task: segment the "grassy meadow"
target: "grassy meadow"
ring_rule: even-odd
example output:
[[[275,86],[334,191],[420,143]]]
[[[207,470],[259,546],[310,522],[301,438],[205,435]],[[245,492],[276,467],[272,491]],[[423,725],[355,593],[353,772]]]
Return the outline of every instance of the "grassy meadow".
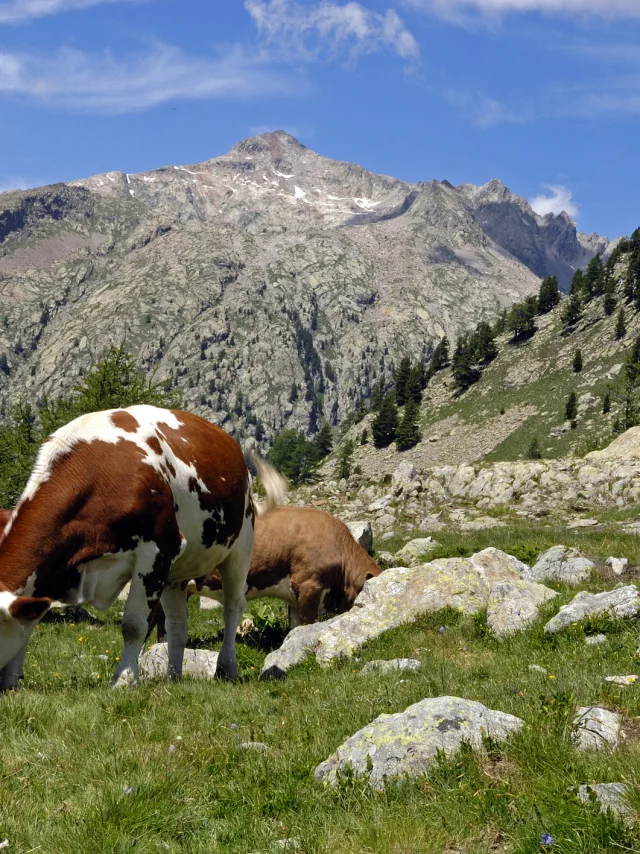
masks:
[[[600,621],[546,638],[541,625],[576,592],[564,586],[534,628],[502,642],[487,634],[484,617],[441,611],[385,635],[365,648],[357,659],[322,670],[314,663],[300,667],[281,683],[258,680],[264,655],[284,638],[285,612],[277,603],[254,602],[249,610],[259,628],[237,643],[241,674],[239,683],[159,682],[129,690],[111,690],[108,681],[121,648],[118,607],[82,622],[51,620],[36,629],[27,658],[24,683],[20,691],[0,697],[0,842],[7,838],[9,854],[79,852],[228,852],[232,854],[295,852],[346,854],[486,854],[490,852],[592,854],[640,851],[640,828],[630,829],[593,805],[580,804],[571,788],[590,782],[626,782],[631,792],[631,805],[640,812],[640,686],[620,687],[605,682],[603,676],[639,672],[640,623]],[[428,696],[462,696],[525,719],[523,731],[503,745],[487,744],[484,754],[466,750],[440,763],[422,778],[389,785],[384,793],[373,792],[361,781],[345,778],[336,791],[315,784],[312,770],[349,736],[381,713],[395,713]],[[467,553],[491,544],[529,559],[537,549],[558,542],[580,543],[588,554],[625,556],[640,565],[640,539],[615,532],[572,532],[521,525],[492,531],[442,537],[443,553]],[[575,705],[601,704],[624,714],[624,737],[615,753],[577,753],[569,738]],[[222,623],[217,611],[201,610],[191,601],[190,646],[219,648]],[[402,656],[421,659],[421,671],[359,676],[364,661]],[[585,634],[603,630],[610,638],[606,645],[585,646]],[[605,589],[618,581],[602,575],[586,587]],[[241,749],[246,741],[264,741],[269,752]],[[530,663],[545,667],[547,674],[529,672]],[[553,844],[541,845],[542,834],[551,835]]]

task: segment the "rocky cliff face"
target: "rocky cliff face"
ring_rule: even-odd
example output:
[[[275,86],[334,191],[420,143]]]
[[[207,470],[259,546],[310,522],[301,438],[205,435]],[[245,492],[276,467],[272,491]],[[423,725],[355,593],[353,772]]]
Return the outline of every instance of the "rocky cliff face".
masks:
[[[21,396],[31,398],[67,390],[107,345],[124,340],[148,369],[181,391],[188,407],[220,422],[242,439],[268,437],[288,425],[311,430],[323,416],[335,423],[369,394],[379,375],[389,375],[402,354],[428,355],[435,340],[445,332],[451,337],[538,289],[538,276],[555,271],[550,258],[569,266],[590,257],[599,245],[580,249],[573,225],[558,216],[542,223],[522,209],[516,229],[513,196],[496,181],[483,188],[453,188],[447,181],[410,184],[319,156],[282,131],[242,141],[226,155],[194,166],[173,166],[135,175],[115,172],[35,190],[0,194],[0,354],[7,354],[8,368],[0,373],[0,401],[5,408]]]

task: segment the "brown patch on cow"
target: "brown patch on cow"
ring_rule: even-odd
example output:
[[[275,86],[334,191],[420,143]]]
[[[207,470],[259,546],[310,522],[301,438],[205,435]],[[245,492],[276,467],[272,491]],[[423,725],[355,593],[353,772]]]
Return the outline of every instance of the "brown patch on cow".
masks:
[[[249,590],[261,591],[274,586],[289,576],[291,588],[297,596],[302,622],[312,622],[318,618],[318,607],[322,592],[327,591],[324,603],[327,613],[341,613],[350,609],[368,578],[378,576],[381,571],[373,559],[357,543],[344,523],[327,513],[313,508],[279,507],[262,516],[255,519],[255,541],[247,583]],[[215,592],[222,591],[222,579],[217,571],[205,579],[204,586]]]
[[[155,454],[160,455],[162,454],[162,448],[160,442],[154,435],[147,440],[147,445],[153,450]]]
[[[125,410],[117,410],[111,414],[111,420],[115,427],[126,432],[135,433],[139,428],[139,424],[135,417]]]
[[[174,466],[170,460],[166,460],[166,464],[169,472],[174,479],[176,478],[176,470]]]
[[[0,539],[1,539],[5,529],[8,524],[10,520],[12,515],[12,511],[4,509],[0,509]]]

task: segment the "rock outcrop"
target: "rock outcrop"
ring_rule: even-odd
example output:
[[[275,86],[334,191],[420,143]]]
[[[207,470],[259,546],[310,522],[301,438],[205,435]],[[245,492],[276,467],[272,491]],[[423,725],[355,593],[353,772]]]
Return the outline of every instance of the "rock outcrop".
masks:
[[[523,721],[512,715],[489,709],[477,702],[455,697],[437,697],[423,700],[409,707],[403,712],[390,715],[383,714],[352,736],[315,770],[315,780],[335,786],[341,775],[348,771],[359,777],[365,777],[374,788],[384,789],[386,781],[405,776],[415,777],[426,773],[436,760],[439,752],[449,757],[455,754],[464,742],[480,750],[486,737],[501,741],[523,728]]]
[[[622,618],[637,617],[640,610],[640,594],[635,585],[616,587],[614,590],[597,593],[592,593],[585,591],[578,593],[571,602],[560,608],[559,612],[545,625],[545,632],[554,633],[590,617],[596,617],[605,615],[613,619]]]

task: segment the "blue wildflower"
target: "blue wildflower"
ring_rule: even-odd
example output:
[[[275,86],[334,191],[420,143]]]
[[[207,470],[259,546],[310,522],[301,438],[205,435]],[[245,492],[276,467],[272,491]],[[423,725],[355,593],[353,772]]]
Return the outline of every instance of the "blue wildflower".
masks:
[[[540,840],[541,845],[546,846],[551,846],[554,844],[554,840],[553,836],[547,833],[542,833]]]

